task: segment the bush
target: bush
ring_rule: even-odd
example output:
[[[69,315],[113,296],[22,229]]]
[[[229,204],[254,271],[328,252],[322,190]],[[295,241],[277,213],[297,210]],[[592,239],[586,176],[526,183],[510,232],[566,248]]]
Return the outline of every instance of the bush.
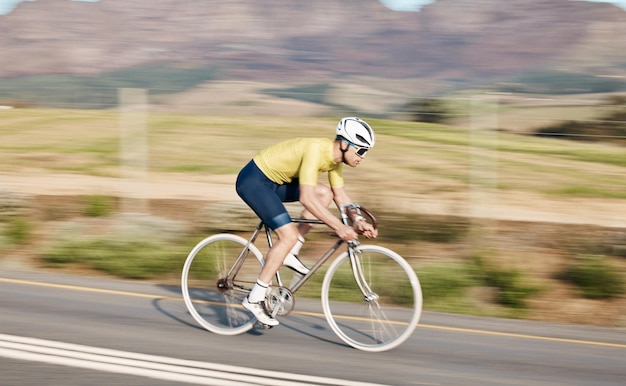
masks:
[[[487,262],[483,259],[479,257],[474,258],[477,270],[477,274],[481,279],[485,285],[496,288],[496,299],[497,303],[507,307],[518,309],[525,309],[527,306],[526,300],[539,291],[538,287],[531,285],[524,281],[524,278],[520,271],[513,269],[506,269]]]
[[[626,95],[609,95],[604,99],[604,103],[615,106],[626,106]]]
[[[17,217],[10,219],[5,230],[5,237],[13,244],[23,244],[27,242],[31,236],[33,228],[33,224],[25,218],[21,217]]]
[[[170,272],[178,271],[182,265],[189,248],[167,243],[146,241],[111,239],[113,238],[98,238],[63,242],[43,253],[42,259],[44,263],[51,267],[57,267],[69,265],[84,266],[116,276],[133,279],[149,279],[159,277]]]
[[[105,216],[111,213],[114,207],[112,198],[100,195],[93,195],[88,197],[87,196],[86,204],[85,215],[89,217],[100,217]]]
[[[610,266],[609,262],[604,256],[594,255],[581,255],[561,273],[559,278],[565,281],[573,284],[580,288],[584,297],[592,299],[604,299],[613,298],[626,293],[626,284],[623,275]]]
[[[424,241],[438,243],[452,243],[457,242],[462,239],[468,234],[470,227],[470,223],[468,219],[460,217],[448,216],[422,215],[414,217],[403,216],[399,216],[383,211],[375,211],[380,214],[380,219],[384,218],[381,225],[381,239],[385,242],[397,242]]]
[[[439,263],[427,264],[417,269],[417,271],[422,289],[425,303],[439,303],[443,298],[454,297],[461,297],[466,289],[479,284],[472,275],[472,268],[464,263],[450,263]]]
[[[564,139],[593,142],[609,142],[622,145],[626,145],[626,109],[622,109],[599,118],[593,122],[571,121],[564,122],[541,128],[536,131],[536,136],[552,137]]]
[[[419,99],[409,103],[406,110],[411,114],[415,122],[439,123],[444,122],[450,113],[448,108],[442,100],[426,98],[427,99]]]

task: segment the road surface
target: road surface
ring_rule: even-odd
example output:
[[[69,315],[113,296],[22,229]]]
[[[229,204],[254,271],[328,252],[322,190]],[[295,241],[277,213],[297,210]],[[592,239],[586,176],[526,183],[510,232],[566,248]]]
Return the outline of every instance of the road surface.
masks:
[[[348,347],[333,335],[322,315],[298,314],[298,303],[293,314],[281,319],[281,326],[270,330],[256,330],[234,337],[219,336],[200,329],[187,312],[177,286],[60,274],[33,270],[3,269],[0,273],[0,372],[3,385],[182,385],[189,384],[226,385],[441,385],[624,385],[626,381],[626,330],[596,327],[484,318],[425,312],[412,338],[396,349],[382,353],[366,353]]]

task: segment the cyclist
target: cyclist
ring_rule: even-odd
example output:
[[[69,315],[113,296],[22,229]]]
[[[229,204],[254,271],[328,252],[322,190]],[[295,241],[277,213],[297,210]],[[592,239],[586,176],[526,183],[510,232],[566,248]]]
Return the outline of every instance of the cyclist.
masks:
[[[377,230],[360,216],[354,217],[352,226],[344,225],[328,208],[332,200],[339,207],[353,203],[344,189],[343,164],[353,167],[358,166],[363,160],[367,151],[375,145],[375,134],[366,122],[356,117],[345,117],[337,124],[335,141],[325,138],[297,138],[278,143],[259,152],[253,158],[239,173],[236,184],[237,193],[265,224],[277,233],[278,239],[266,254],[265,263],[252,290],[243,302],[243,306],[248,310],[262,323],[269,326],[277,326],[279,322],[266,313],[262,304],[273,277],[283,264],[303,275],[309,272],[308,267],[301,263],[297,256],[306,234],[311,228],[310,224],[294,224],[283,203],[299,201],[304,207],[302,217],[308,219],[319,219],[331,228],[344,241],[356,240],[359,232],[369,239],[377,236]],[[328,172],[329,187],[317,181],[322,172]]]

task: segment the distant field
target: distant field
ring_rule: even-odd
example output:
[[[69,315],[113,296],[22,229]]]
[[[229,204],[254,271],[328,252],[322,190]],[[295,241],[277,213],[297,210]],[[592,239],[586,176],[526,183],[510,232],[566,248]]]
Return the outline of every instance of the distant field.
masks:
[[[603,99],[612,94],[588,94],[557,96],[553,95],[511,94],[488,94],[466,91],[460,94],[454,94],[444,100],[453,110],[457,116],[452,118],[448,124],[465,127],[472,126],[491,127],[495,125],[502,130],[516,133],[529,134],[534,132],[539,128],[561,122],[573,120],[580,121],[592,121],[615,109],[602,103]],[[481,108],[486,103],[474,101],[481,98],[492,101],[487,115]]]
[[[521,200],[528,195],[533,200],[545,198],[550,201],[574,199],[595,201],[609,199],[612,206],[626,203],[626,153],[622,147],[542,138],[447,126],[371,119],[379,138],[377,145],[360,167],[346,172],[346,178],[355,195],[384,206],[395,204],[412,208],[410,202],[420,199],[446,201],[448,210],[456,206],[467,207],[468,194],[478,187],[497,192],[498,201],[505,202],[510,199]],[[287,117],[227,117],[199,115],[150,113],[148,120],[149,171],[159,175],[184,174],[191,180],[209,175],[233,176],[256,151],[277,141],[297,136],[333,136],[336,119],[312,118],[294,120]],[[0,112],[0,161],[3,165],[3,173],[26,175],[36,173],[67,173],[111,177],[119,177],[119,117],[116,111],[90,110],[14,109]],[[516,206],[526,206],[530,202],[519,202]]]

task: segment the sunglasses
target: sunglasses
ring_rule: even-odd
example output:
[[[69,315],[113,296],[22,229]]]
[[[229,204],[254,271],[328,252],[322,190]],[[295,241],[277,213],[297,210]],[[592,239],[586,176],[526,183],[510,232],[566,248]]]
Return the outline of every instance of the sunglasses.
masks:
[[[346,141],[348,144],[356,149],[356,154],[361,157],[365,157],[366,154],[369,149],[368,147],[362,147],[355,144],[349,141]]]

